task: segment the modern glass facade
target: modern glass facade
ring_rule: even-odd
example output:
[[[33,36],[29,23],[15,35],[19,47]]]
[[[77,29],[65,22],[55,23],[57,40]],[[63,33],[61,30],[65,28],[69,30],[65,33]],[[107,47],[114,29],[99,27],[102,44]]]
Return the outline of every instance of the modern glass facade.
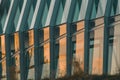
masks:
[[[38,80],[46,78],[50,78],[53,79],[65,76],[70,76],[74,74],[79,71],[90,74],[95,75],[113,75],[118,73],[120,69],[120,65],[119,60],[120,56],[119,52],[120,44],[120,37],[119,39],[120,33],[120,1],[118,0],[1,0],[0,7],[0,80]]]

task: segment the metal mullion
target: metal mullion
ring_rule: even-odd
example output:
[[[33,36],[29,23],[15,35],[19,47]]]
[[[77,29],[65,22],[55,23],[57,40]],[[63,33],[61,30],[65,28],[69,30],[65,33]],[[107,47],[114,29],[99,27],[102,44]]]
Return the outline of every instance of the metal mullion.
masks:
[[[104,24],[105,24],[104,29],[104,41],[103,46],[104,44],[103,51],[103,74],[107,75],[108,73],[108,54],[109,42],[108,44],[109,40],[109,28],[108,27],[110,23],[109,24],[109,19],[111,12],[113,1],[114,0],[107,0],[106,10],[105,11]]]
[[[55,38],[56,34],[55,31],[55,27],[56,23],[55,25],[57,18],[59,9],[61,1],[62,0],[55,0],[54,10],[53,11],[50,23],[50,34],[49,32],[50,38],[50,79],[54,80],[56,76],[57,66],[55,66],[59,63],[57,61],[59,60],[56,60],[56,58],[55,54],[57,54],[58,50],[57,52],[57,47],[58,47],[60,46],[56,44],[56,36]]]
[[[67,28],[66,26],[67,30],[66,28],[67,32],[66,30],[67,34],[67,39],[65,40],[67,40],[66,42],[67,46],[66,47],[67,51],[66,49],[67,59],[66,57],[67,65],[67,76],[71,76],[72,74],[72,67],[73,53],[72,54],[73,50],[72,45],[73,47],[72,38],[72,33],[73,35],[72,31],[72,27],[75,27],[73,26],[72,26],[72,22],[74,17],[73,14],[74,16],[75,7],[77,2],[74,0],[71,2],[71,4],[68,16],[67,21]]]
[[[44,46],[42,45],[43,46],[38,46],[40,45],[42,41],[40,41],[40,39],[41,37],[44,41],[44,37],[43,30],[39,30],[40,26],[41,28],[41,24],[42,22],[41,21],[45,6],[46,6],[46,1],[44,0],[39,1],[41,0],[37,0],[36,6],[34,13],[33,17],[34,15],[35,17],[35,21],[33,20],[31,24],[31,28],[33,28],[34,32],[34,57],[35,71],[35,80],[40,80],[42,76],[42,72],[44,60]],[[38,4],[39,6],[38,8],[37,6]]]
[[[26,60],[25,57],[26,59],[26,54],[27,54],[25,50],[25,35],[24,37],[25,32],[24,31],[20,31],[19,33],[19,37],[20,49],[20,80],[27,80],[28,72],[26,61]]]
[[[93,6],[94,4],[94,0],[89,0],[86,13],[85,22],[85,29],[84,42],[84,46],[85,44],[84,49],[84,71],[85,73],[89,73],[89,51],[90,45],[89,47],[90,39],[90,31],[89,33],[90,27],[90,20],[92,13]]]
[[[11,74],[10,68],[11,66],[11,40],[10,42],[11,37],[10,34],[6,34],[5,37],[5,46],[6,58],[6,72],[7,80],[10,80]]]

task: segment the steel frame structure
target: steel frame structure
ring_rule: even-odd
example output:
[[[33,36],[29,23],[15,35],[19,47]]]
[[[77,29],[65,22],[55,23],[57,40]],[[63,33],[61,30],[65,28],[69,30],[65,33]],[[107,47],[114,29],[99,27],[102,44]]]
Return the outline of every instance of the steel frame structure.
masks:
[[[24,36],[28,31],[29,30],[33,30],[34,38],[34,45],[31,47],[34,47],[34,60],[35,76],[34,80],[40,80],[42,77],[42,73],[44,61],[44,46],[42,45],[44,41],[44,30],[43,30],[45,26],[48,26],[50,31],[49,30],[49,34],[50,52],[50,72],[49,77],[53,80],[56,78],[57,68],[58,63],[59,49],[60,44],[61,43],[57,42],[57,38],[60,37],[60,29],[59,25],[66,23],[66,54],[66,65],[67,69],[66,73],[67,77],[72,75],[72,70],[73,50],[73,45],[72,36],[76,31],[75,27],[77,26],[73,23],[75,23],[79,21],[85,21],[84,32],[85,32],[84,37],[84,71],[85,73],[89,73],[89,61],[90,35],[90,28],[93,23],[91,23],[91,20],[102,17],[104,17],[104,32],[103,63],[103,74],[107,75],[109,71],[108,68],[108,54],[109,56],[108,49],[109,30],[109,26],[111,23],[110,18],[111,16],[115,16],[120,14],[120,4],[115,3],[115,0],[21,0],[2,0],[1,4],[0,5],[0,34],[5,36],[5,47],[6,59],[5,57],[6,63],[6,76],[7,80],[12,80],[11,75],[11,70],[10,70],[13,65],[15,65],[15,58],[11,57],[15,53],[14,48],[15,50],[14,41],[13,33],[19,33],[19,41],[20,47],[19,45],[20,65],[20,80],[26,80],[28,79],[29,65],[29,61],[27,64],[27,57],[26,52],[27,53],[25,45],[26,46],[27,45],[25,41],[26,37]],[[0,67],[1,74],[0,74],[2,77],[2,66]],[[1,61],[3,60],[0,57]],[[2,65],[2,62],[0,64]],[[96,11],[94,10],[97,9]]]

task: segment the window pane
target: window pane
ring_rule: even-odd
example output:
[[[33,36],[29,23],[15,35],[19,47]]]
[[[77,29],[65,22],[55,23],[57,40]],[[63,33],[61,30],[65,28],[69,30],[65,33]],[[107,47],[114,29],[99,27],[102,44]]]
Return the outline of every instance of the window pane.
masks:
[[[0,44],[1,48],[1,57],[0,55],[1,59],[0,62],[1,60],[0,64],[2,68],[2,71],[0,75],[2,75],[2,79],[6,79],[6,65],[5,54],[6,56],[5,51],[5,36],[3,34],[1,37],[1,46]]]
[[[83,31],[84,27],[84,21],[79,22],[77,24],[77,28],[76,41],[76,48],[75,59],[73,65],[74,63],[74,72],[76,72],[77,70],[77,72],[85,70],[84,69],[84,29]]]
[[[119,59],[120,55],[120,48],[119,50],[120,46],[120,24],[118,24],[114,25],[114,26],[110,28],[109,33],[110,37],[109,35],[109,61],[108,59],[109,63],[109,67],[110,65],[109,69],[110,71],[109,70],[110,74],[114,74],[119,73],[120,65],[119,60],[120,62],[120,57]]]
[[[63,36],[66,32],[66,24],[58,26],[60,27],[60,35],[61,39],[59,41],[59,52],[58,65],[57,73],[57,77],[60,77],[65,76],[66,72],[66,38],[67,37]]]
[[[28,79],[34,79],[34,74],[35,76],[34,71],[34,66],[33,68],[34,64],[34,47],[33,49],[34,41],[34,37],[33,30],[29,30],[31,31],[28,31],[29,39],[29,48],[27,50],[28,54],[29,54],[27,58],[28,63],[29,67],[27,68],[29,68]]]
[[[97,26],[93,25],[96,27],[93,27],[90,31],[90,42],[89,57],[89,73],[92,74],[102,74],[103,66],[103,41],[104,35],[103,37],[104,33],[104,27],[103,26],[105,25]],[[96,21],[95,24],[97,24]]]

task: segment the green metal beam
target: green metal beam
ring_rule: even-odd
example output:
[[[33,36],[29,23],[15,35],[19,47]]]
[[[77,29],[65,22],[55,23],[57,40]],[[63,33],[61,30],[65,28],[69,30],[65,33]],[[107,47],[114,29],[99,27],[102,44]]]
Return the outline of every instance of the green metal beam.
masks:
[[[11,45],[14,45],[10,43],[12,42],[11,41],[13,38],[12,39],[10,33],[12,33],[13,25],[12,24],[14,20],[14,16],[16,13],[17,8],[18,6],[19,0],[13,0],[15,1],[11,1],[11,5],[10,5],[8,13],[5,24],[3,31],[4,34],[5,32],[5,44],[6,58],[6,68],[7,80],[15,79],[10,77],[13,77],[10,75],[12,75],[11,71],[11,67],[14,67],[14,64],[12,64],[12,59],[11,55],[12,51],[11,53],[12,49],[11,51]]]
[[[56,63],[57,65],[56,61],[57,61],[55,56],[56,52],[55,49],[56,51],[56,43],[55,45],[56,41],[56,37],[54,36],[56,36],[55,31],[55,27],[56,23],[55,25],[57,19],[59,8],[61,1],[62,0],[54,0],[55,2],[55,3],[52,15],[50,23],[50,34],[49,32],[50,36],[50,79],[54,80],[56,75],[56,68],[57,70]]]
[[[85,32],[84,37],[84,72],[87,73],[89,72],[89,49],[90,35],[89,31],[90,29],[90,20],[92,12],[93,4],[94,4],[94,0],[89,0],[86,13],[85,20],[85,30],[84,34]]]
[[[74,16],[73,16],[75,11],[75,7],[77,2],[74,0],[72,0],[69,12],[67,20],[67,42],[66,40],[67,44],[66,42],[67,46],[66,47],[67,51],[66,49],[67,53],[66,51],[67,56],[66,60],[67,58],[66,62],[67,60],[67,76],[71,76],[72,74],[72,68],[73,54],[73,50],[72,45],[73,47],[72,42],[72,26],[73,28],[72,23]]]
[[[8,34],[6,34],[5,37],[5,44],[6,58],[6,70],[7,78],[6,76],[7,80],[12,80],[17,78],[15,77],[13,76],[16,76],[15,67],[15,58],[11,56],[14,55],[15,51],[14,44],[14,35]],[[15,70],[12,70],[13,69]],[[14,73],[13,74],[13,72],[14,72]]]
[[[103,54],[103,74],[106,74],[107,76],[108,72],[108,55],[110,54],[108,54],[109,40],[108,41],[109,37],[109,29],[110,21],[108,20],[110,20],[109,16],[110,18],[112,8],[113,0],[107,0],[107,4],[105,12],[104,23],[105,24],[104,29],[104,41]]]
[[[40,44],[39,43],[44,41],[44,36],[43,32],[44,34],[43,30],[39,30],[39,28],[40,28],[42,23],[41,20],[43,16],[42,17],[44,10],[44,9],[46,5],[46,0],[42,0],[40,1],[38,0],[37,5],[39,2],[39,7],[36,17],[35,24],[32,26],[30,27],[34,28],[34,56],[35,70],[35,80],[40,80],[42,76],[42,72],[44,61],[44,47],[43,46],[39,46]],[[36,13],[36,11],[38,7],[36,7],[35,11]],[[40,40],[41,39],[43,40]]]
[[[19,39],[20,47],[20,80],[27,80],[28,72],[28,68],[26,67],[30,66],[26,64],[26,59],[25,59],[27,55],[24,53],[26,53],[25,48],[25,44],[26,46],[25,41],[25,33],[26,35],[25,31],[27,26],[25,26],[27,22],[29,13],[30,12],[30,8],[32,5],[32,0],[24,0],[23,5],[21,12],[19,22],[18,20],[17,31],[19,30],[19,37],[20,41]]]
[[[24,37],[25,33],[26,32],[19,32],[19,39],[20,43],[19,41],[20,47],[20,80],[27,80],[27,76],[28,70],[25,68],[27,67],[26,64],[25,55],[26,57],[25,52],[25,35]]]

